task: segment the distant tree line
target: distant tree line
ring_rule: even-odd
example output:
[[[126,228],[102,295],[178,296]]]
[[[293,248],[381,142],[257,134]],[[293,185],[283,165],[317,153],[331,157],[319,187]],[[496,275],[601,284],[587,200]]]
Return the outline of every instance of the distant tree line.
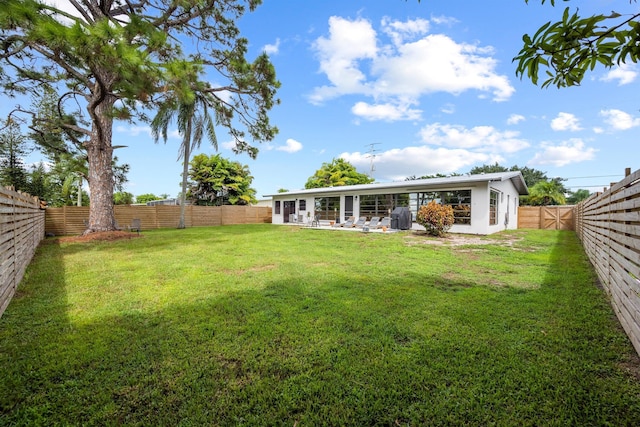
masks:
[[[0,185],[36,196],[53,207],[77,205],[82,206],[89,206],[89,194],[82,189],[87,177],[87,161],[81,147],[77,147],[65,140],[62,136],[48,133],[34,122],[27,127],[32,131],[24,134],[20,123],[12,119],[4,121],[0,120]],[[251,187],[253,178],[250,173],[248,166],[226,159],[219,155],[209,156],[200,153],[189,163],[186,199],[191,203],[201,205],[249,204],[256,203],[256,190]],[[114,186],[118,191],[114,192],[113,203],[117,205],[149,202],[169,198],[168,194],[157,195],[150,193],[135,195],[122,189],[128,181],[129,164],[117,164],[117,156],[112,164],[114,179]],[[47,160],[28,167],[24,159],[37,149]]]

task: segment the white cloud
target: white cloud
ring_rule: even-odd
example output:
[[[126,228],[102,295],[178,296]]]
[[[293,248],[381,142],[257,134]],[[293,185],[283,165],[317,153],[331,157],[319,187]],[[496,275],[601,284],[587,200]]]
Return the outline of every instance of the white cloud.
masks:
[[[526,120],[526,119],[523,115],[517,114],[511,114],[507,120],[507,124],[510,125],[514,125]]]
[[[604,121],[614,129],[617,130],[627,130],[634,127],[640,126],[640,118],[635,118],[629,114],[623,111],[615,109],[611,109],[609,110],[601,110],[600,115],[604,117]]]
[[[220,147],[226,149],[231,150],[236,147],[236,144],[234,140],[230,140],[226,141],[221,144],[219,144]]]
[[[275,44],[268,44],[264,46],[263,51],[269,55],[273,55],[278,54],[279,50],[280,43],[280,39],[278,38],[277,37]]]
[[[376,40],[376,34],[368,21],[361,19],[349,21],[334,16],[329,19],[329,30],[330,34],[328,38],[321,37],[316,40],[313,47],[317,51],[320,62],[320,70],[325,73],[332,85],[314,89],[315,93],[311,97],[312,102],[319,102],[347,93],[366,93],[366,76],[358,67],[358,62],[367,59],[374,59],[377,53]]]
[[[115,131],[121,133],[125,133],[131,136],[138,136],[141,134],[145,134],[151,136],[151,130],[149,126],[129,126],[117,125]]]
[[[550,164],[559,167],[564,166],[568,164],[591,160],[595,157],[596,149],[585,146],[584,142],[580,139],[571,139],[558,145],[553,145],[550,143],[541,143],[542,151],[536,154],[529,164],[534,165],[541,165]]]
[[[275,149],[279,151],[283,151],[289,153],[294,153],[299,151],[302,150],[303,146],[301,143],[293,139],[290,138],[286,140],[286,144],[285,145],[276,147]]]
[[[420,118],[422,110],[412,109],[407,105],[377,104],[373,105],[363,102],[357,102],[351,109],[352,113],[357,116],[370,121],[377,120],[391,121],[402,120],[416,120]]]
[[[551,121],[551,128],[556,131],[578,131],[582,129],[580,126],[580,121],[575,115],[570,113],[560,112],[556,118]]]
[[[638,75],[637,66],[634,64],[621,64],[621,65],[610,70],[601,80],[606,81],[618,81],[619,86],[632,83],[636,79]]]
[[[431,16],[431,21],[435,24],[446,25],[450,26],[459,22],[456,18],[444,16]]]
[[[394,45],[399,46],[408,38],[413,39],[418,36],[428,33],[429,29],[429,20],[419,18],[415,20],[409,20],[404,22],[393,20],[387,17],[382,19],[381,24],[383,32],[389,36],[392,40]]]
[[[428,174],[456,172],[479,163],[501,163],[505,161],[504,155],[513,153],[528,147],[529,143],[519,137],[519,133],[514,131],[501,131],[489,126],[480,126],[467,129],[463,126],[434,123],[425,127],[419,132],[424,145],[414,146],[389,150],[375,155],[374,161],[375,169],[374,177],[378,179],[393,180],[402,180],[408,176],[415,175],[419,176]],[[370,153],[343,153],[339,156],[346,159],[361,171],[368,172],[370,167],[371,159]]]
[[[509,153],[514,153],[523,149],[530,145],[526,140],[519,138],[519,132],[513,131],[500,131],[490,126],[478,126],[469,129],[460,125],[452,125],[436,123],[424,127],[420,132],[422,141],[429,144],[445,146],[451,148],[458,148],[472,150],[479,152],[496,154]]]
[[[515,92],[506,75],[496,74],[497,61],[492,57],[493,48],[457,42],[443,34],[427,34],[430,22],[422,19],[403,21],[393,21],[387,18],[381,21],[382,30],[379,34],[369,21],[361,18],[352,20],[334,16],[329,19],[329,33],[327,37],[318,37],[313,46],[320,63],[320,71],[325,74],[331,84],[315,88],[309,99],[316,104],[344,95],[359,95],[373,97],[376,104],[406,105],[415,104],[420,97],[429,93],[446,92],[456,95],[471,90],[479,91],[482,97],[489,92],[495,101],[505,101]],[[379,36],[386,36],[391,40],[384,45]]]
[[[409,176],[415,175],[417,176],[440,173],[450,173],[472,165],[476,163],[491,163],[505,161],[501,156],[475,152],[463,149],[448,149],[443,147],[433,148],[426,146],[414,146],[389,150],[376,155],[374,162],[375,169],[373,176],[378,180],[387,180],[400,181]],[[356,153],[342,153],[339,157],[343,158],[355,166],[360,172],[368,173],[370,169],[371,158],[369,153]]]
[[[446,104],[440,108],[440,111],[446,114],[451,114],[455,113],[456,109],[454,104],[448,103]]]

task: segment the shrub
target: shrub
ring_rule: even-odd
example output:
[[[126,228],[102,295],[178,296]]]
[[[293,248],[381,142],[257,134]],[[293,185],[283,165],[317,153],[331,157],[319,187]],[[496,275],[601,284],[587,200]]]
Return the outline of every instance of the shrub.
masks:
[[[439,204],[432,200],[430,203],[421,207],[418,211],[416,221],[425,228],[428,233],[439,237],[444,236],[453,224],[454,222],[454,217],[453,208],[448,205],[443,205]]]

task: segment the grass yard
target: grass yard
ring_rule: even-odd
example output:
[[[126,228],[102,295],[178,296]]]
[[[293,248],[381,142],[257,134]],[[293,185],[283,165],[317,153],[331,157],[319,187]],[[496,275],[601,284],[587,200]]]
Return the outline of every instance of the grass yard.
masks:
[[[439,244],[434,239],[406,232],[386,235],[314,230],[268,224],[144,232],[143,237],[126,241],[75,243],[49,238],[41,245],[14,299],[0,321],[0,425],[162,425],[367,426],[371,425],[632,426],[640,421],[640,383],[637,357],[614,315],[573,232],[523,230],[468,240],[467,245]]]

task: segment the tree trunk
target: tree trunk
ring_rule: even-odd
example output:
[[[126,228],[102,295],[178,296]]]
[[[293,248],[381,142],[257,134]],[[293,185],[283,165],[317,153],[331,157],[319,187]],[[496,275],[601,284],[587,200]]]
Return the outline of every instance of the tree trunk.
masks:
[[[82,188],[83,178],[80,176],[79,175],[78,182],[78,187],[77,202],[77,206],[82,206]]]
[[[90,194],[89,226],[84,234],[95,232],[115,230],[115,221],[113,203],[113,190],[114,182],[112,164],[112,124],[111,111],[116,99],[107,93],[96,107],[92,113],[93,125],[90,140],[86,144],[89,174],[88,179]]]
[[[180,208],[180,217],[179,222],[178,229],[183,229],[186,227],[185,223],[185,219],[187,183],[189,163],[190,153],[192,120],[190,116],[187,122],[187,129],[185,130],[184,141],[183,166],[182,183],[182,190]]]

